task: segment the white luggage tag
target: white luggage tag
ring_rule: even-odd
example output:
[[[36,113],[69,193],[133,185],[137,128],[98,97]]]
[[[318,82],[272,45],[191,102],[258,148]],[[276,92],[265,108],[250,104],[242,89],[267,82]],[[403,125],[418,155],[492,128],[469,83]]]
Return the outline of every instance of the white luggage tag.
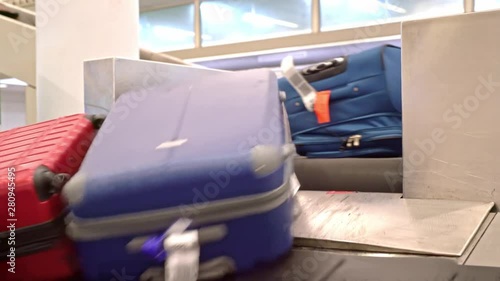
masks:
[[[295,220],[299,217],[302,212],[302,209],[300,203],[298,199],[297,193],[300,189],[301,185],[295,173],[293,173],[293,174],[290,181],[291,187],[291,195],[294,201],[293,213],[294,219]]]
[[[181,219],[175,223],[167,230],[166,237],[163,243],[164,248],[168,255],[167,259],[165,261],[165,281],[195,281],[198,279],[199,271],[199,263],[200,249],[198,231],[196,230],[186,230],[192,221]]]
[[[295,173],[292,174],[290,182],[291,184],[291,191],[292,197],[295,197],[301,186],[301,185]]]
[[[304,78],[295,68],[292,56],[287,56],[282,60],[281,65],[281,69],[284,76],[301,97],[305,107],[308,111],[313,112],[314,110],[314,104],[316,100],[316,91]]]

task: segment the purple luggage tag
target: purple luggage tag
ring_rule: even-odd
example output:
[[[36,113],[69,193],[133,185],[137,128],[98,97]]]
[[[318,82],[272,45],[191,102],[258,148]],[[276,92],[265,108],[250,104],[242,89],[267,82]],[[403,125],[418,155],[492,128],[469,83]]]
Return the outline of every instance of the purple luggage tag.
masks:
[[[159,262],[163,262],[167,259],[168,255],[165,249],[164,244],[165,239],[170,235],[174,233],[181,233],[187,230],[187,228],[191,225],[192,221],[188,219],[179,219],[173,224],[161,235],[152,236],[147,239],[144,243],[141,248],[141,252],[153,258]]]
[[[163,246],[163,242],[166,236],[162,235],[157,235],[159,236],[154,236],[148,239],[143,245],[141,249],[141,252],[153,258],[157,261],[159,262],[163,262],[167,259],[167,254]]]

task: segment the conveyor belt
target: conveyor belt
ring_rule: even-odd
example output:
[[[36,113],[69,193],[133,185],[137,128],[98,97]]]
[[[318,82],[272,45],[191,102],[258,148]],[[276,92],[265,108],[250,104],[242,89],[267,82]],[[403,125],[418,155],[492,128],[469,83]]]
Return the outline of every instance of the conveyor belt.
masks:
[[[252,281],[256,280],[275,281],[291,280],[296,281],[439,281],[500,281],[500,219],[493,213],[488,213],[493,204],[485,203],[436,200],[403,200],[399,194],[364,194],[358,193],[329,195],[325,192],[311,191],[300,191],[297,196],[303,208],[294,228],[298,245],[308,240],[313,242],[310,247],[297,246],[291,253],[279,261],[269,265],[260,267],[249,273],[223,279],[227,281]],[[398,247],[409,252],[455,253],[463,251],[463,256],[433,256],[418,254],[406,254],[384,253],[380,251],[394,251]],[[365,249],[343,250],[331,249],[335,246],[348,248],[354,244],[349,242],[359,242]],[[345,236],[344,243],[328,243],[341,236]]]
[[[337,194],[330,194],[318,191],[300,191],[297,196],[303,210],[293,227],[297,245],[334,249],[352,249],[356,250],[424,254],[459,257],[463,254],[470,242],[493,207],[493,203],[438,200],[402,199],[400,194],[365,193]]]
[[[467,261],[465,265],[479,266],[500,267],[500,218],[497,214],[482,237]]]
[[[303,157],[297,157],[295,160],[295,170],[302,186],[301,190],[342,190],[372,192],[402,193],[402,158],[383,158],[379,159],[355,158],[323,159],[311,159]]]
[[[332,251],[322,251],[311,249],[294,249],[291,254],[285,257],[280,261],[266,267],[262,267],[250,273],[234,277],[228,277],[223,281],[254,281],[258,280],[267,281],[496,281],[500,280],[500,269],[458,265],[447,259],[439,258],[382,254],[374,254]]]

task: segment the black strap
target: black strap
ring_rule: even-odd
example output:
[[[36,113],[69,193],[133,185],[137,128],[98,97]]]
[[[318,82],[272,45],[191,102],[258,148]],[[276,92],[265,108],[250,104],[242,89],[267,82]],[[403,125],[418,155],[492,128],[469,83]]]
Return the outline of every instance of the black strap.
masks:
[[[46,250],[52,248],[55,243],[64,235],[65,227],[64,220],[66,213],[63,213],[54,220],[44,223],[26,227],[15,229],[15,251],[16,257],[27,255]],[[14,247],[13,245],[9,245],[9,239],[11,236],[11,231],[9,230],[4,232],[0,233],[0,261],[9,260],[7,256],[10,252],[11,247]]]

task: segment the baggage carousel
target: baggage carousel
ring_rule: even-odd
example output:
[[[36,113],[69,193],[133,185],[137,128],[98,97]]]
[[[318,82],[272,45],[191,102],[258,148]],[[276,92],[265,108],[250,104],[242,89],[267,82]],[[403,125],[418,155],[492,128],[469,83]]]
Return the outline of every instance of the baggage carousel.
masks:
[[[290,253],[274,263],[261,265],[251,272],[234,276],[225,277],[222,281],[253,281],[257,280],[272,281],[364,281],[500,281],[500,218],[492,209],[493,203],[439,200],[403,199],[402,194],[347,192],[300,191],[296,194],[300,212],[295,221],[292,227],[295,237],[294,248]],[[149,281],[163,280],[163,273],[160,268]]]
[[[302,186],[296,196],[300,212],[292,227],[295,237],[294,249],[286,256],[274,263],[261,266],[246,274],[228,277],[223,280],[304,281],[324,281],[328,280],[361,281],[500,281],[500,218],[496,212],[494,202],[433,199],[415,199],[403,198],[401,159],[358,160],[354,159],[310,159],[298,158],[295,163],[297,175]],[[114,58],[85,62],[85,112],[91,114],[105,114],[116,99],[125,92],[138,91],[146,86],[150,88],[167,80],[170,84],[184,83],[187,74],[194,79],[212,75],[215,70]],[[140,96],[130,102],[140,102]],[[148,83],[144,85],[145,77]]]
[[[295,246],[292,252],[277,263],[262,267],[248,274],[224,279],[241,281],[252,280],[281,281],[286,280],[323,281],[330,280],[363,281],[496,281],[500,280],[500,217],[492,211],[493,203],[437,200],[403,199],[400,194],[366,193],[330,193],[322,191],[299,191],[298,197],[302,210],[293,227],[295,235]]]

